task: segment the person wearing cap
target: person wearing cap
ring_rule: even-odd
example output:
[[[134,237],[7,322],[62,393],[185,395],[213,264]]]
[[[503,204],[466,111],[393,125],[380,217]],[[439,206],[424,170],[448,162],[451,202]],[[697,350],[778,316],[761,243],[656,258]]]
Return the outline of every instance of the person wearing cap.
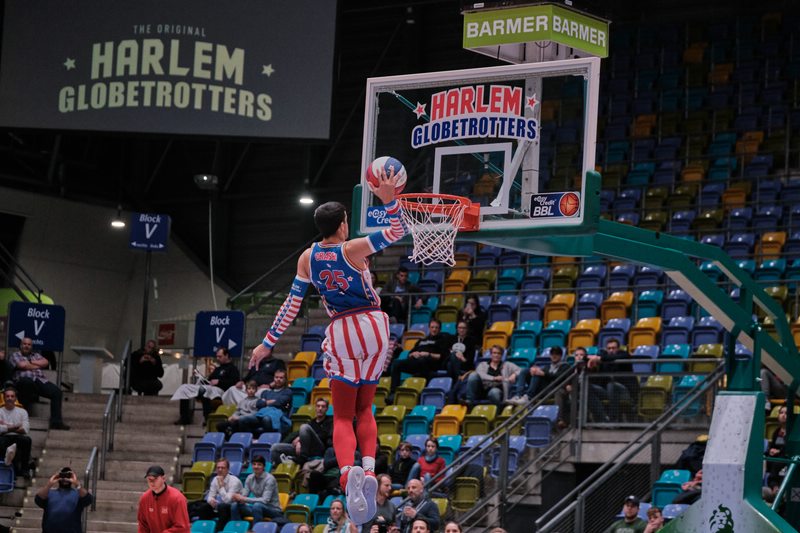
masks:
[[[35,495],[34,500],[37,506],[43,509],[42,528],[42,533],[82,533],[81,517],[83,509],[92,503],[92,494],[82,487],[74,471],[69,467],[65,467],[53,474]]]
[[[638,516],[639,508],[639,499],[634,495],[630,495],[624,500],[623,514],[623,518],[613,523],[609,528],[605,530],[605,533],[644,533],[648,523]]]
[[[139,501],[137,520],[138,524],[138,533],[190,533],[190,526],[186,499],[180,491],[166,484],[164,469],[157,465],[152,465],[147,471],[145,476],[149,489],[143,493]]]

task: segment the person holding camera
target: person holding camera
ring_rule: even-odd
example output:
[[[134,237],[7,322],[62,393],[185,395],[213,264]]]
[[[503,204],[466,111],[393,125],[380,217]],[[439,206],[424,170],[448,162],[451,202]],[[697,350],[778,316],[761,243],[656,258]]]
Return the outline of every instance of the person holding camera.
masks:
[[[392,484],[392,478],[387,474],[381,474],[377,476],[378,484],[378,490],[376,494],[376,499],[377,509],[375,517],[369,522],[362,526],[362,533],[388,533],[396,529],[394,523],[396,511],[396,506],[391,502]]]
[[[44,510],[42,521],[42,533],[82,533],[81,517],[83,509],[92,503],[93,496],[86,489],[82,487],[74,471],[69,467],[65,467],[50,477],[46,484],[41,487],[35,496],[35,503]]]

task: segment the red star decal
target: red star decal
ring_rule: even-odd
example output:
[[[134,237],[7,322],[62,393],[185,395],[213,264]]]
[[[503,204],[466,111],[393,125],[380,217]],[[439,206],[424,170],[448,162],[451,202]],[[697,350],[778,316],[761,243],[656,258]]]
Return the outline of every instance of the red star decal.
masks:
[[[427,104],[422,104],[418,102],[414,112],[419,120],[421,118],[427,113],[425,109]]]
[[[526,108],[529,108],[533,110],[535,107],[539,102],[536,98],[535,94],[529,97],[526,97]]]

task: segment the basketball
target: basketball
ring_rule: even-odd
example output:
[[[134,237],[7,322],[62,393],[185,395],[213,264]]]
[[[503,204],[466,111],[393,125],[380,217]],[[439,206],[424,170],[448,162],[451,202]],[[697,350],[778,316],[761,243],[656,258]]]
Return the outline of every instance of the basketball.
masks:
[[[374,160],[368,167],[366,171],[366,180],[374,187],[379,186],[378,173],[378,168],[383,167],[388,177],[393,166],[397,180],[397,184],[395,190],[395,194],[400,194],[403,190],[406,184],[407,177],[405,168],[401,162],[395,158],[390,156],[383,156]]]
[[[559,204],[559,208],[563,216],[574,216],[577,212],[579,208],[580,202],[579,197],[574,193],[565,193],[561,198]]]

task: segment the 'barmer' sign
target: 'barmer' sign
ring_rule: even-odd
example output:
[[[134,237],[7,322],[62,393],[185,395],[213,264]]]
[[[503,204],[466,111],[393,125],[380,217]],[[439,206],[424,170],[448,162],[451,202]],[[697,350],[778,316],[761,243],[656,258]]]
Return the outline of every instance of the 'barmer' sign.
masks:
[[[331,85],[336,3],[326,0],[287,0],[270,2],[191,0],[134,0],[109,2],[105,0],[6,0],[5,5],[0,82],[0,126],[41,128],[261,137],[328,138],[330,126]]]

